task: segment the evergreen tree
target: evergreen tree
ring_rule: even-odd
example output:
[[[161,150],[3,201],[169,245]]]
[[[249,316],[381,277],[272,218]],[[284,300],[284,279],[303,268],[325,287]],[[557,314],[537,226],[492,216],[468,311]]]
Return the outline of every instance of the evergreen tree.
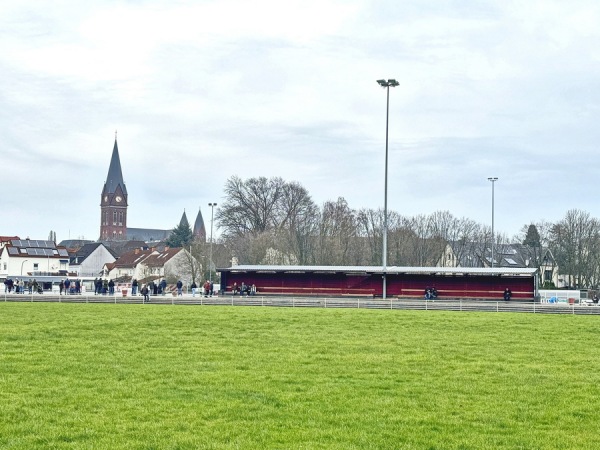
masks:
[[[170,247],[188,247],[192,243],[193,239],[193,234],[191,229],[187,221],[185,223],[181,223],[173,229],[171,233],[165,243],[167,245]]]
[[[527,231],[523,244],[527,246],[536,248],[537,247],[541,247],[541,241],[539,233],[536,226],[534,224],[530,224]]]

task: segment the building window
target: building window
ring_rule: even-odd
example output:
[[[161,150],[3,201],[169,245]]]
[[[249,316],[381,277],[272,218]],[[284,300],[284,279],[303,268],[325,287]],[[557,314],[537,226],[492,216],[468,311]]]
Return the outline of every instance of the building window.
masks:
[[[38,263],[34,263],[33,265],[33,269],[34,271],[38,271],[38,267],[39,265]]]
[[[552,270],[545,270],[544,273],[544,281],[552,281]]]

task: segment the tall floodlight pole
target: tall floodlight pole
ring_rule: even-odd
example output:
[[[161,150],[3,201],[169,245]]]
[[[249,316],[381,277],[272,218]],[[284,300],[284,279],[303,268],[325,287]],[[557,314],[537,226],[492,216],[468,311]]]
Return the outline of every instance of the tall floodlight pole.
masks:
[[[213,227],[214,211],[214,207],[217,206],[217,203],[208,203],[208,206],[211,207],[211,221],[210,242],[210,250],[209,271],[209,281],[212,282],[212,255],[213,233]]]
[[[494,243],[495,239],[494,232],[494,188],[495,182],[499,179],[496,177],[488,177],[488,179],[492,184],[492,222],[492,226],[491,253],[491,268],[494,268]]]
[[[385,172],[384,203],[384,216],[383,239],[383,253],[382,257],[383,275],[383,291],[382,289],[383,299],[386,299],[387,295],[387,281],[386,277],[387,265],[387,233],[388,229],[387,216],[387,204],[388,182],[388,141],[389,119],[389,88],[398,86],[399,82],[394,79],[385,80],[381,79],[376,81],[387,90],[386,119],[386,132],[385,155]]]

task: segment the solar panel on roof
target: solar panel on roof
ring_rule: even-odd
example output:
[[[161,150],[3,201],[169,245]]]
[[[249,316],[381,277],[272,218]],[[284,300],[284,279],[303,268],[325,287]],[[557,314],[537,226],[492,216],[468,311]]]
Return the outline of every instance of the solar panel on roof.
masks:
[[[13,247],[8,247],[8,251],[9,255],[17,255],[19,252],[17,248]]]

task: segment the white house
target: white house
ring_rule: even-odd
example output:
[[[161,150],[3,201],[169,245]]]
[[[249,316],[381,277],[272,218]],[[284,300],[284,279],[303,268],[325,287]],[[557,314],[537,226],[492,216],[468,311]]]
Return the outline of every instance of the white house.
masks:
[[[57,246],[53,241],[43,240],[33,240],[27,239],[23,240],[15,238],[0,239],[0,281],[8,278],[31,277],[43,275],[61,275],[66,274],[70,271],[69,262],[69,255],[66,248]]]
[[[106,264],[116,262],[116,254],[102,243],[97,242],[95,243],[87,243],[74,252],[70,252],[70,270],[79,276],[84,277],[96,277],[102,274],[103,269]]]

